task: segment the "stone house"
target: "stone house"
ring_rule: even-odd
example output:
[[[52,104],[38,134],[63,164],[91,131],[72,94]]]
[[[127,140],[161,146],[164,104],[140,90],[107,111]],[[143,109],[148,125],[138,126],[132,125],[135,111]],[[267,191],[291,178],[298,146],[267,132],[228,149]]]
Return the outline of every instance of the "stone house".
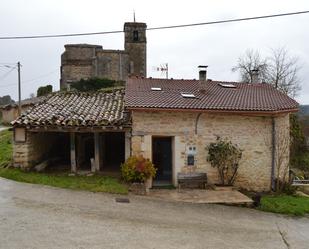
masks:
[[[168,182],[177,185],[177,172],[206,172],[211,183],[218,183],[217,169],[211,167],[206,158],[207,154],[206,146],[215,141],[217,136],[227,138],[243,150],[243,154],[240,164],[237,178],[235,185],[241,188],[258,191],[269,191],[279,170],[281,178],[283,169],[288,169],[289,155],[289,113],[298,111],[298,104],[292,99],[265,83],[256,83],[250,84],[246,83],[226,82],[207,80],[203,77],[199,80],[187,80],[132,78],[127,80],[125,100],[126,108],[130,112],[132,120],[131,141],[131,154],[136,155],[141,155],[152,160],[158,169],[157,180]]]
[[[267,84],[261,83],[243,83],[214,81],[205,79],[193,80],[156,79],[140,77],[131,77],[127,80],[125,89],[115,90],[111,92],[83,93],[70,92],[54,93],[13,122],[14,130],[14,166],[27,168],[47,158],[59,158],[70,166],[73,172],[80,170],[103,171],[120,171],[120,163],[131,155],[141,155],[152,160],[158,170],[155,182],[177,185],[177,172],[206,172],[211,183],[218,183],[218,176],[216,170],[210,166],[206,159],[207,153],[206,146],[215,140],[217,136],[229,139],[243,150],[243,156],[240,163],[239,172],[235,185],[248,190],[267,191],[271,189],[271,184],[276,176],[276,169],[283,139],[289,142],[289,113],[298,111],[298,103]],[[287,149],[280,164],[287,165],[289,160],[289,153]]]
[[[125,81],[129,75],[137,75],[146,77],[146,24],[137,22],[126,22],[124,25],[124,50],[108,50],[99,45],[79,44],[71,44],[65,45],[65,50],[61,57],[61,70],[60,88],[67,88],[72,83],[83,79],[96,78],[106,78],[118,81]]]

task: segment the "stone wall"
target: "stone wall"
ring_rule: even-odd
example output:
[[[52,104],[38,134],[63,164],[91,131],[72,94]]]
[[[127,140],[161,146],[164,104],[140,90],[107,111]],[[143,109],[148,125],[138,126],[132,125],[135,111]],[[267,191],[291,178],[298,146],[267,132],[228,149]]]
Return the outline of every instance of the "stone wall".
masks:
[[[97,53],[96,62],[96,69],[95,76],[101,78],[107,78],[112,79],[118,81],[125,81],[127,77],[129,72],[129,68],[128,55],[126,52],[119,50],[120,51],[114,50],[103,50]]]
[[[2,114],[2,121],[4,124],[8,124],[14,120],[18,117],[18,108],[12,108],[8,109],[3,109],[1,110]]]
[[[38,133],[30,132],[26,132],[26,142],[14,142],[13,153],[14,167],[28,168],[34,166],[42,160],[45,159],[53,144],[55,137],[52,133],[44,133],[42,132]]]
[[[128,55],[125,51],[119,50],[103,50],[101,46],[88,45],[84,45],[65,45],[66,51],[62,54],[61,67],[61,87],[66,88],[68,83],[78,81],[82,79],[96,78],[106,78],[118,81],[123,81],[127,78],[129,71],[129,66]]]
[[[0,110],[2,113],[2,122],[5,124],[9,124],[13,121],[19,116],[18,113],[18,106],[17,106],[13,105],[15,106],[9,108]],[[22,113],[25,112],[33,106],[31,105],[24,105],[23,107],[22,105],[21,111]]]
[[[151,146],[152,136],[173,136],[173,183],[177,185],[177,172],[197,171],[198,172],[207,172],[210,182],[214,183],[218,183],[218,175],[216,169],[212,168],[206,158],[207,155],[206,146],[210,143],[215,141],[217,136],[227,138],[244,150],[240,164],[238,177],[235,183],[236,186],[250,190],[261,191],[266,191],[270,190],[272,153],[271,147],[272,127],[271,117],[261,117],[234,115],[212,114],[205,113],[201,114],[190,112],[153,112],[133,111],[132,118],[133,118],[132,137],[132,152],[134,155],[141,154],[148,158],[152,159],[152,153]],[[195,146],[197,150],[195,166],[187,166],[186,157],[187,149],[191,146]],[[278,131],[288,128],[289,124],[289,115],[275,117]]]

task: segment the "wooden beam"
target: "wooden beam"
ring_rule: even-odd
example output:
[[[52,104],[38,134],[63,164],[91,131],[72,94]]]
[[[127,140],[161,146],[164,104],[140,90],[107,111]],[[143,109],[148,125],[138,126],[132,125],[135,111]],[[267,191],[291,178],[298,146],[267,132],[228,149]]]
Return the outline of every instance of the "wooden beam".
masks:
[[[94,169],[93,167],[92,172],[99,171],[100,169],[100,146],[101,148],[100,143],[100,137],[98,132],[95,132],[94,135],[94,146],[95,154],[95,158]]]
[[[71,132],[70,135],[70,149],[71,165],[71,171],[75,173],[77,172],[76,161],[76,148],[75,137],[75,133]]]
[[[131,131],[131,127],[127,127],[117,128],[116,129],[112,127],[92,128],[94,129],[88,128],[78,128],[78,130],[76,130],[76,128],[61,127],[48,126],[44,126],[40,127],[30,127],[26,129],[32,132],[67,132],[82,133],[86,133],[91,132],[89,133],[102,132],[116,132]]]

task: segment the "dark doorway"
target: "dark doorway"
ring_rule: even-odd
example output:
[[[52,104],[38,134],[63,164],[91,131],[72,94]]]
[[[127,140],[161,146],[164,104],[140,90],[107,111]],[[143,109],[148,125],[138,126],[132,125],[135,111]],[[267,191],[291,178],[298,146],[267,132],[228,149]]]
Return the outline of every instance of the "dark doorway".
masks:
[[[172,138],[170,137],[153,137],[152,142],[152,160],[154,164],[157,169],[157,173],[155,179],[155,184],[171,184],[172,182]]]
[[[104,133],[104,150],[105,150],[103,158],[104,162],[103,163],[103,170],[112,171],[120,171],[120,166],[125,160],[125,133],[123,132],[108,132]]]

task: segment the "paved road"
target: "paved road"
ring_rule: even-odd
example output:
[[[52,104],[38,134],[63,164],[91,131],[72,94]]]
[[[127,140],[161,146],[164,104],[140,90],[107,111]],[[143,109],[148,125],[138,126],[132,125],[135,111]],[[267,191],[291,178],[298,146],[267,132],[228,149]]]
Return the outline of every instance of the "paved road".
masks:
[[[260,248],[264,249],[289,248],[309,248],[309,218],[292,218],[260,212],[244,208],[210,205],[186,204],[153,200],[142,197],[130,197],[131,203],[116,203],[113,195],[74,191],[14,182],[0,178],[0,248],[10,249],[47,248],[76,248],[80,249],[85,248],[162,248],[166,249],[179,248],[217,248]]]
[[[0,131],[8,129],[7,127],[0,126]]]

